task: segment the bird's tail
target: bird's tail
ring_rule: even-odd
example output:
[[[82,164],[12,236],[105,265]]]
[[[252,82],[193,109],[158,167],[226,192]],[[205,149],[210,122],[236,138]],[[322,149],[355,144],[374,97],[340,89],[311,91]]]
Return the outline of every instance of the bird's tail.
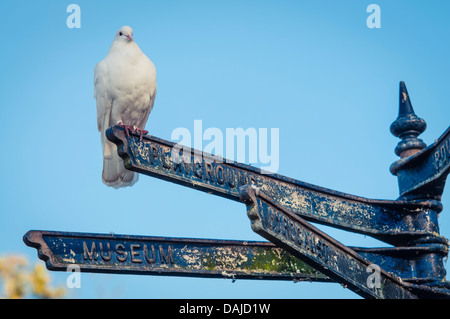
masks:
[[[119,156],[117,152],[117,148],[115,144],[110,142],[106,139],[102,141],[103,143],[103,163],[102,180],[105,185],[115,188],[115,189],[123,187],[130,186],[134,185],[138,180],[138,174],[134,172],[128,170],[124,167],[123,160]]]

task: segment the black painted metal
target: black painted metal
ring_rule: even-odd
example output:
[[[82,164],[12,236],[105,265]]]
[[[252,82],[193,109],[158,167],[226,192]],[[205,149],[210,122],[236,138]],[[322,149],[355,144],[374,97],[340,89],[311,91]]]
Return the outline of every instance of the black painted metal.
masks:
[[[115,126],[107,129],[107,136],[109,140],[117,144],[119,154],[124,160],[125,167],[130,170],[231,199],[241,201],[239,194],[239,187],[250,184],[257,186],[277,203],[307,220],[371,236],[391,244],[403,244],[413,239],[432,236],[437,237],[438,228],[421,229],[410,223],[409,215],[420,210],[438,210],[443,208],[435,201],[428,201],[412,202],[406,201],[372,200],[343,193],[309,184],[287,177],[276,174],[270,174],[252,166],[225,160],[220,157],[184,147],[181,163],[177,163],[171,153],[177,145],[175,143],[151,136],[145,136],[141,141],[138,135],[127,135],[121,127]],[[439,239],[443,242],[447,241],[443,238]]]
[[[444,296],[450,295],[445,277],[444,259],[448,254],[448,240],[439,235],[438,215],[442,210],[440,199],[450,167],[449,160],[449,129],[434,144],[428,147],[417,136],[425,130],[426,122],[415,115],[405,84],[401,81],[399,115],[391,127],[392,133],[402,139],[395,151],[402,158],[391,166],[391,171],[399,177],[399,185],[401,196],[398,200],[377,200],[362,198],[309,184],[283,176],[262,171],[256,168],[175,144],[152,136],[141,137],[125,134],[122,128],[116,126],[107,129],[107,138],[118,146],[118,153],[124,160],[125,167],[131,170],[241,202],[239,189],[244,186],[253,185],[275,205],[305,220],[371,236],[395,246],[391,248],[359,249],[360,255],[381,265],[383,269],[402,278],[403,282],[422,287],[428,286],[436,288],[435,295]]]
[[[415,115],[405,83],[401,80],[400,84],[399,105],[399,114],[397,119],[392,124],[390,129],[393,135],[402,139],[395,149],[395,153],[402,158],[410,155],[426,147],[426,145],[422,140],[417,138],[426,128],[426,122]]]
[[[253,186],[245,186],[241,188],[242,196],[247,205],[247,213],[254,231],[278,246],[283,248],[321,272],[358,294],[366,298],[401,299],[430,298],[450,298],[449,290],[444,287],[431,287],[421,284],[413,284],[417,278],[409,278],[411,282],[407,282],[393,273],[385,270],[384,265],[389,269],[405,266],[405,259],[398,263],[403,254],[411,256],[413,252],[417,254],[417,250],[383,248],[373,249],[363,249],[359,248],[353,249],[342,244],[329,236],[295,214],[272,202],[272,199]],[[373,275],[377,277],[377,282],[372,281]],[[414,257],[408,261],[414,263]],[[376,275],[374,275],[373,269],[377,269]],[[389,258],[390,253],[396,256]],[[428,247],[426,253],[429,253]]]
[[[414,113],[409,95],[404,82],[400,82],[400,100],[398,117],[391,126],[391,132],[401,139],[395,151],[401,158],[391,165],[390,171],[398,177],[400,200],[406,200],[410,202],[431,201],[436,203],[435,208],[419,210],[414,214],[410,214],[410,220],[416,229],[434,229],[439,232],[438,214],[443,210],[439,207],[447,176],[450,171],[450,152],[450,127],[429,147],[417,137],[426,129],[426,123]],[[423,263],[416,263],[422,265],[417,268],[422,275],[419,275],[416,281],[433,287],[444,287],[449,288],[449,284],[445,279],[444,259],[448,253],[448,242],[442,242],[438,236],[428,236],[420,239],[416,238],[407,243],[411,250],[425,249],[429,252],[424,254]],[[446,248],[437,252],[432,252],[437,243]]]
[[[440,201],[444,188],[446,178],[450,170],[450,127],[431,145],[428,148],[423,141],[416,137],[426,129],[426,124],[424,120],[417,117],[413,110],[409,95],[404,82],[400,82],[400,96],[399,113],[398,118],[391,124],[391,132],[401,139],[395,150],[396,154],[402,158],[390,166],[391,173],[398,176],[400,193],[401,197],[407,199],[428,198]]]
[[[332,280],[280,248],[267,242],[198,239],[119,235],[44,231],[29,231],[24,236],[24,242],[29,246],[37,249],[39,258],[45,261],[48,269],[59,271],[67,271],[69,265],[77,265],[82,272],[127,274],[154,275],[243,279],[285,280],[298,281],[330,281]]]
[[[443,192],[447,176],[450,170],[450,128],[448,128],[434,143],[411,156],[401,159],[391,165],[391,172],[398,177],[401,198],[411,198],[415,197],[414,195],[420,194],[426,198],[440,200]]]
[[[253,230],[278,246],[267,243],[253,243],[206,240],[127,236],[57,233],[32,231],[26,234],[24,239],[27,244],[38,249],[40,257],[45,260],[50,269],[63,270],[68,263],[81,263],[83,271],[178,275],[184,276],[227,277],[230,272],[237,278],[263,279],[332,280],[338,281],[364,297],[377,298],[450,298],[450,286],[445,277],[444,259],[448,254],[448,240],[439,234],[438,214],[442,211],[441,197],[450,168],[450,128],[429,147],[417,137],[426,129],[426,122],[415,115],[405,84],[401,81],[399,114],[390,131],[401,139],[394,152],[402,158],[391,165],[391,172],[398,177],[400,196],[398,200],[373,200],[347,194],[309,184],[287,177],[262,171],[256,168],[178,145],[156,137],[126,134],[120,126],[110,127],[106,133],[109,140],[115,143],[127,169],[241,202],[246,203]],[[371,236],[395,246],[385,248],[366,248],[346,247],[308,223],[313,222]],[[320,271],[267,273],[258,268],[250,270],[256,263],[252,257],[271,254],[275,250],[284,255],[278,262],[285,266],[305,262]],[[206,268],[204,262],[196,269],[186,262],[190,259],[199,261],[225,248],[235,268],[218,272],[220,261],[216,254]],[[373,266],[379,270],[380,285],[373,285],[369,280]],[[241,267],[236,256],[246,256],[254,261]],[[297,259],[284,252],[281,248],[294,255]],[[189,254],[177,254],[183,250]],[[107,246],[109,253],[102,252]]]
[[[310,264],[315,268],[344,285],[356,293],[366,298],[382,298],[413,299],[417,297],[409,286],[404,284],[399,277],[380,269],[378,276],[379,284],[370,286],[371,282],[369,276],[373,274],[368,271],[372,263],[351,249],[333,239],[295,214],[272,202],[271,198],[252,186],[244,186],[242,190],[242,196],[247,205],[247,214],[251,221],[251,226],[254,231],[275,244],[285,249],[297,257]]]

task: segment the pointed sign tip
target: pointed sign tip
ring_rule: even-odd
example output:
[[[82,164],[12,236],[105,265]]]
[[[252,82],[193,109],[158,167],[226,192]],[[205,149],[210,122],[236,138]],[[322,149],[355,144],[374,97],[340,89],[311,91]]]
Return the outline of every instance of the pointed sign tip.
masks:
[[[406,86],[404,81],[400,81],[400,90],[405,89],[406,91]]]
[[[400,99],[399,108],[399,117],[401,117],[410,114],[415,114],[412,106],[408,92],[404,81],[400,81],[400,94],[399,101]]]

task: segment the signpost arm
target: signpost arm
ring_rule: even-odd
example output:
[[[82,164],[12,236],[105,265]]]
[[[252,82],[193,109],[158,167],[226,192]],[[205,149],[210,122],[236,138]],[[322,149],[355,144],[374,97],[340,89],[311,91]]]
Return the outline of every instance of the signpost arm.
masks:
[[[409,223],[408,214],[419,210],[423,210],[436,205],[436,201],[422,201],[418,202],[381,200],[374,200],[351,195],[317,186],[277,174],[270,174],[252,166],[234,162],[197,150],[189,148],[182,148],[179,154],[173,154],[178,144],[152,136],[145,136],[142,140],[136,135],[127,135],[121,127],[113,126],[107,130],[107,138],[117,145],[119,155],[123,158],[125,167],[130,170],[237,201],[242,201],[239,192],[239,187],[250,184],[258,187],[280,205],[299,215],[306,220],[326,225],[371,236],[391,244],[397,244],[409,241],[413,238],[419,238],[436,235],[437,228],[422,229],[418,230],[415,226]],[[179,163],[174,158],[183,158]]]
[[[180,238],[139,236],[108,234],[76,233],[32,230],[27,232],[23,238],[26,245],[37,249],[39,258],[45,261],[48,269],[58,271],[66,271],[70,265],[77,265],[82,272],[148,275],[162,275],[209,278],[246,279],[268,280],[332,282],[332,280],[297,258],[269,242]]]
[[[450,298],[449,290],[423,285],[419,285],[405,282],[394,274],[386,271],[350,248],[335,240],[295,214],[273,202],[271,198],[253,186],[243,186],[241,190],[242,197],[247,205],[247,213],[254,231],[270,241],[281,247],[312,266],[316,269],[360,295],[366,298],[401,299],[414,299],[420,297],[428,298],[433,297]],[[374,269],[378,270],[376,274],[372,273]]]

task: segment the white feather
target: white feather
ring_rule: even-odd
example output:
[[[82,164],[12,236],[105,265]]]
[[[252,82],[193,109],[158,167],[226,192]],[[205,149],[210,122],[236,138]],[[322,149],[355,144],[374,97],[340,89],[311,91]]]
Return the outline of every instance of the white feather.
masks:
[[[133,185],[138,179],[138,174],[125,169],[122,159],[118,156],[116,146],[107,140],[105,133],[106,129],[121,122],[126,125],[135,126],[143,130],[153,107],[157,89],[156,80],[156,71],[153,63],[140,49],[132,38],[132,31],[131,27],[123,26],[117,33],[106,57],[96,65],[94,72],[94,97],[97,102],[97,119],[98,129],[101,134],[101,139],[103,151],[103,165],[102,180],[106,185],[117,188]]]

